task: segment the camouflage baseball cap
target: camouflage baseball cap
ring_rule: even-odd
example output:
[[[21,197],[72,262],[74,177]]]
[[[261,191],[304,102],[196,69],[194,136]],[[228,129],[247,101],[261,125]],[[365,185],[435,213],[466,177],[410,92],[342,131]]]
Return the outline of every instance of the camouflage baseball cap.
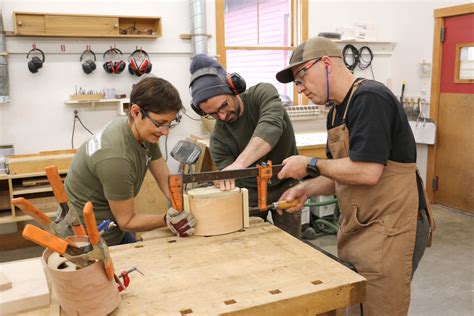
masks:
[[[341,51],[333,41],[329,39],[322,37],[314,37],[303,43],[298,46],[296,50],[292,53],[289,64],[290,65],[280,71],[276,74],[276,78],[279,82],[284,83],[288,83],[294,80],[291,70],[294,67],[302,64],[308,61],[326,56],[331,57],[342,57]]]

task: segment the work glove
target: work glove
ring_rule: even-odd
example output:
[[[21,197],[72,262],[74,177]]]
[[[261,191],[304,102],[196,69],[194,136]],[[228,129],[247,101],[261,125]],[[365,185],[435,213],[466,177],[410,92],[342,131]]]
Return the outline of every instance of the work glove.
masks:
[[[182,237],[191,236],[195,230],[195,226],[197,222],[194,216],[190,213],[184,211],[180,212],[170,206],[164,218],[167,225],[171,232],[178,236]]]

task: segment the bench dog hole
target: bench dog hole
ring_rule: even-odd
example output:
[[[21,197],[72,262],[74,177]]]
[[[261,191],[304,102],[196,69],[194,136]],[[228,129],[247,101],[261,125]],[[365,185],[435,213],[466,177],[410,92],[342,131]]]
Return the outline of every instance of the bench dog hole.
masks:
[[[227,300],[223,302],[227,305],[235,304],[237,302],[233,299],[229,300]]]
[[[311,282],[313,285],[318,285],[323,283],[323,282],[319,280],[316,280]]]
[[[278,289],[269,291],[272,295],[278,294],[282,292]]]
[[[194,313],[193,312],[192,309],[185,309],[180,311],[181,315],[185,315]]]

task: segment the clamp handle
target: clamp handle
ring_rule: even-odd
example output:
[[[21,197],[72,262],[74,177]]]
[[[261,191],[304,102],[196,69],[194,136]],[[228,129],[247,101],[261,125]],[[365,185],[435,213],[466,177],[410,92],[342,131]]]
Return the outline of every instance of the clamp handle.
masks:
[[[87,230],[91,244],[94,246],[98,244],[100,236],[99,233],[97,226],[96,219],[93,210],[93,205],[90,201],[85,204],[84,209],[84,219]]]
[[[68,198],[65,190],[64,185],[60,177],[57,166],[55,165],[50,165],[52,166],[47,166],[45,169],[47,177],[53,190],[54,195],[59,203],[66,203],[68,202]]]
[[[68,246],[68,242],[56,236],[37,227],[30,224],[27,224],[23,230],[22,234],[24,238],[33,242],[41,246],[57,252],[62,255],[64,255],[66,251]]]
[[[36,207],[30,202],[26,199],[22,197],[18,197],[20,198],[15,198],[11,200],[12,204],[19,207],[23,212],[29,215],[39,223],[46,226],[50,225],[52,222],[50,218],[43,212]]]
[[[258,206],[261,211],[265,211],[268,209],[267,202],[267,189],[268,181],[272,176],[272,162],[267,160],[267,163],[263,162],[257,165],[259,173],[257,177],[258,193]]]

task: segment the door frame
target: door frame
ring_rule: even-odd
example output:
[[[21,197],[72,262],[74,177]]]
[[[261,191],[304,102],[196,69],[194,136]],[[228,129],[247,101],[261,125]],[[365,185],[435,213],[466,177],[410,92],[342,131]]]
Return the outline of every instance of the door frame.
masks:
[[[432,63],[432,71],[431,88],[430,117],[433,121],[438,122],[440,94],[441,69],[443,50],[442,51],[441,33],[444,26],[444,19],[448,17],[467,14],[474,13],[474,3],[470,3],[468,4],[460,5],[437,9],[434,10],[434,17],[435,21],[434,26],[433,54]],[[433,180],[435,175],[436,157],[437,142],[434,143],[436,144],[428,146],[428,156],[427,167],[426,188],[427,196],[431,203],[434,203]]]

